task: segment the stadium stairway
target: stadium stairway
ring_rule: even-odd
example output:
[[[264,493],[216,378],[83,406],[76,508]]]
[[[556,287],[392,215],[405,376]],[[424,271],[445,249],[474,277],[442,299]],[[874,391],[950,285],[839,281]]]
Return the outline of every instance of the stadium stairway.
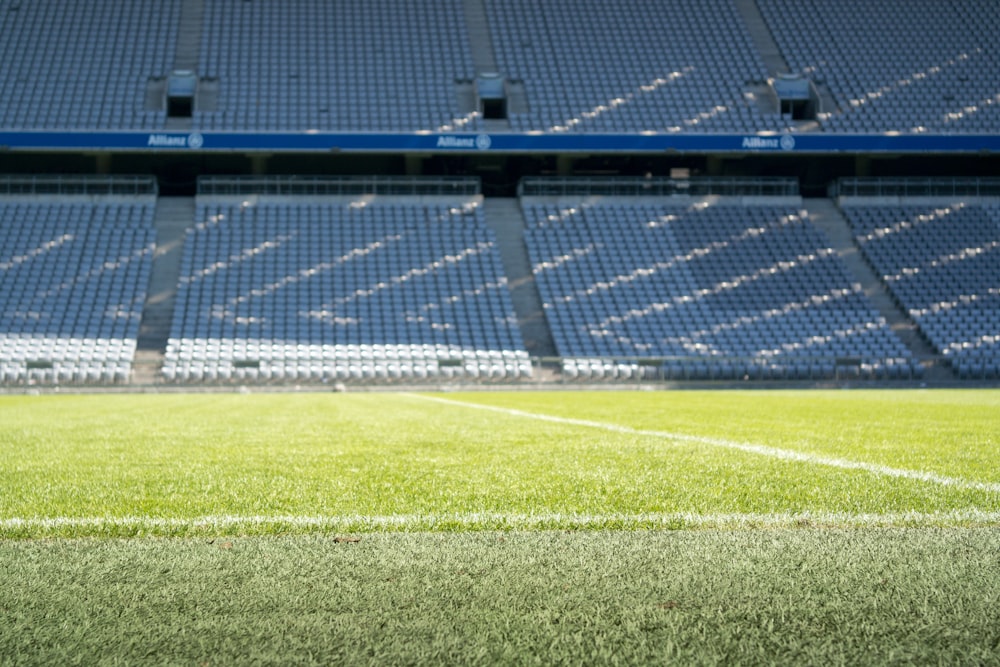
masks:
[[[810,221],[828,237],[832,247],[847,267],[851,275],[860,285],[869,300],[885,319],[892,330],[925,367],[925,380],[950,382],[956,378],[948,367],[926,361],[935,356],[935,352],[920,335],[916,326],[895,303],[876,274],[862,256],[855,243],[849,224],[835,204],[830,199],[804,199],[803,203],[809,214]]]
[[[173,70],[185,70],[198,71],[200,45],[203,29],[204,0],[183,0],[176,46],[176,52]],[[188,117],[168,117],[166,123],[166,129],[177,131],[188,131],[192,129],[192,119]]]
[[[751,38],[769,72],[772,76],[782,72],[789,72],[789,67],[760,12],[755,0],[735,0],[735,5],[741,16]]]
[[[496,61],[485,7],[482,0],[464,0],[463,5],[465,20],[469,36],[471,53],[475,67],[477,73],[498,72],[498,66]]]
[[[156,244],[149,287],[141,321],[132,380],[132,384],[151,384],[156,378],[161,367],[171,326],[180,273],[183,244],[186,231],[193,224],[195,217],[195,199],[191,197],[159,197],[154,220],[156,231]]]
[[[204,6],[204,0],[183,0],[177,42],[174,69],[197,71],[199,63],[199,52],[203,28]]]
[[[757,50],[760,54],[771,76],[792,71],[777,43],[755,0],[735,0],[735,5]],[[829,90],[824,84],[813,82],[820,99],[821,111],[832,111],[838,106]],[[820,129],[815,122],[800,123],[798,130],[803,131]]]
[[[486,10],[483,0],[463,0],[463,6],[465,21],[469,37],[470,51],[477,74],[490,73],[498,73],[499,69],[496,59]],[[480,119],[483,129],[489,132],[509,132],[511,128],[508,119]],[[478,97],[476,102],[478,106]]]
[[[495,234],[518,322],[527,351],[532,357],[555,357],[557,352],[545,314],[524,240],[525,221],[517,198],[484,198],[485,220]]]

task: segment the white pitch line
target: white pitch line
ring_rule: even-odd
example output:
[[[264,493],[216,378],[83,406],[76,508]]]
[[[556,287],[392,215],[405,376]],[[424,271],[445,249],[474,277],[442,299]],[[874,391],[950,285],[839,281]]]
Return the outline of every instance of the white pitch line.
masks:
[[[415,394],[407,394],[417,399],[471,409],[490,411],[521,418],[553,423],[591,428],[623,434],[666,439],[680,442],[700,444],[740,451],[787,461],[819,465],[847,470],[859,470],[882,476],[912,480],[969,490],[1000,493],[1000,484],[968,480],[922,471],[897,468],[876,464],[822,456],[762,445],[718,438],[662,431],[637,429],[608,423],[554,416],[501,407],[470,403],[439,397]]]
[[[443,529],[490,530],[586,529],[671,528],[805,528],[817,526],[872,527],[908,527],[960,525],[1000,525],[1000,512],[985,512],[977,510],[957,510],[948,512],[842,513],[837,512],[765,513],[640,513],[636,514],[512,513],[487,513],[367,516],[225,515],[188,518],[138,517],[52,517],[0,519],[0,531],[103,530],[114,529],[143,532],[172,531],[200,531],[207,532],[269,527],[355,531],[430,531]]]

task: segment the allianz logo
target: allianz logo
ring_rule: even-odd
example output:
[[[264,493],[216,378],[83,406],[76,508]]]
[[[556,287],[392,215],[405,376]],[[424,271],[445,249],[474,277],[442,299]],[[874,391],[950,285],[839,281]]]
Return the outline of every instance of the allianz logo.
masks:
[[[193,133],[188,135],[156,134],[150,134],[147,141],[147,147],[186,148],[196,149],[201,148],[204,144],[204,139],[200,133]]]
[[[450,135],[443,135],[438,137],[436,146],[439,148],[450,148],[469,149],[486,150],[491,147],[492,141],[489,135],[481,134],[474,137],[466,137]]]
[[[744,137],[742,141],[742,148],[755,150],[766,149],[794,150],[796,144],[794,136],[786,134],[779,137],[768,137],[752,136]]]

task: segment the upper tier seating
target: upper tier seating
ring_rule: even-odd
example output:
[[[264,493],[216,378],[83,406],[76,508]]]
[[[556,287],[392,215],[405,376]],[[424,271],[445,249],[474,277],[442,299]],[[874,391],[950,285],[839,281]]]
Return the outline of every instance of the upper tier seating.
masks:
[[[950,204],[875,205],[853,204],[846,200],[843,209],[851,225],[858,243],[867,259],[881,276],[887,287],[937,351],[949,359],[960,377],[1000,377],[1000,205],[988,206],[958,202]]]
[[[297,0],[293,2],[246,2],[242,0],[214,0],[206,3],[198,74],[219,79],[218,112],[195,112],[195,124],[202,129],[235,130],[433,131],[460,121],[455,79],[472,77],[473,69],[461,0],[333,2],[326,0]]]
[[[0,0],[0,128],[7,130],[145,130],[409,132],[502,131],[507,127],[470,110],[479,44],[472,44],[464,0],[369,0],[365,2],[225,0],[195,2],[203,11],[185,11],[185,0],[94,0],[76,4],[57,0]],[[518,83],[508,113],[510,131],[558,133],[759,133],[805,128],[777,112],[766,82],[771,74],[734,0],[674,0],[662,3],[619,0],[482,0],[497,73]],[[813,79],[835,108],[823,108],[811,132],[1000,133],[1000,96],[994,84],[1000,64],[1000,4],[994,0],[758,0],[760,11],[788,67]],[[161,97],[165,78],[181,62],[194,67],[203,87],[189,119],[168,119]],[[196,29],[181,25],[182,16],[202,21]]]
[[[364,202],[345,198],[317,203],[282,201],[251,203],[200,198],[197,219],[185,242],[175,317],[166,353],[164,376],[169,380],[294,380],[317,381],[446,377],[509,378],[530,374],[530,364],[521,339],[494,238],[476,201],[421,203]]]
[[[175,0],[130,0],[126,2],[66,2],[62,0],[2,0],[0,8],[0,127],[11,129],[117,129],[138,130],[163,128],[167,112],[145,110],[145,92],[150,78],[165,76],[172,68],[175,58],[180,3]]]
[[[47,201],[4,197],[0,199],[0,382],[125,382],[130,374],[151,267],[155,234],[152,223],[155,204],[152,197],[133,199],[131,203],[58,196]]]
[[[959,3],[931,0],[758,0],[759,7],[792,71],[802,73],[826,85],[839,108],[826,111],[820,121],[824,130],[841,132],[960,133],[1000,133],[1000,93],[996,85],[1000,63],[1000,4],[994,0],[963,0]]]
[[[664,3],[648,3],[625,0],[486,0],[493,42],[499,69],[507,77],[523,80],[531,112],[509,115],[514,131],[581,132],[634,132],[638,131],[739,133],[784,129],[787,124],[777,113],[763,113],[748,95],[751,83],[765,81],[768,73],[753,44],[732,0],[687,0]]]
[[[635,202],[563,205],[522,202],[528,226],[526,240],[551,330],[560,355],[567,358],[566,372],[587,377],[622,377],[649,370],[652,363],[664,359],[667,376],[691,379],[759,377],[799,379],[824,378],[847,372],[873,377],[907,377],[921,370],[848,274],[826,239],[795,206],[721,204],[708,201],[677,203],[637,198]],[[849,359],[850,370],[836,367]]]

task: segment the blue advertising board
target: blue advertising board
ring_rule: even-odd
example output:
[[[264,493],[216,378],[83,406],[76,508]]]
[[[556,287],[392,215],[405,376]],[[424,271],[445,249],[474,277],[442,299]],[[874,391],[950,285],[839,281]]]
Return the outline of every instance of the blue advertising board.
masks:
[[[87,151],[108,152],[131,151],[189,151],[263,153],[301,152],[402,153],[661,153],[666,152],[693,153],[1000,153],[1000,135],[848,134],[813,133],[740,135],[706,134],[616,134],[444,133],[206,132],[146,132],[124,131],[66,132],[28,131],[24,132],[0,132],[0,150],[22,151]]]

